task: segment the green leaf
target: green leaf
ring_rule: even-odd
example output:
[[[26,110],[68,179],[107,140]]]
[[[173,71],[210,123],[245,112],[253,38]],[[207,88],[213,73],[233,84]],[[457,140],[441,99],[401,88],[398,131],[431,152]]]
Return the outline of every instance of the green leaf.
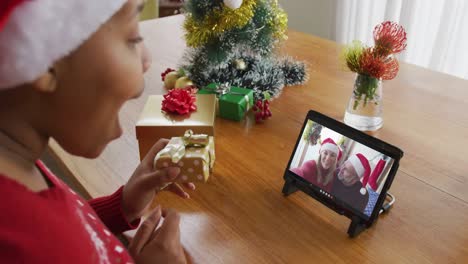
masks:
[[[180,77],[186,76],[186,72],[184,68],[179,68],[179,70],[177,72]]]

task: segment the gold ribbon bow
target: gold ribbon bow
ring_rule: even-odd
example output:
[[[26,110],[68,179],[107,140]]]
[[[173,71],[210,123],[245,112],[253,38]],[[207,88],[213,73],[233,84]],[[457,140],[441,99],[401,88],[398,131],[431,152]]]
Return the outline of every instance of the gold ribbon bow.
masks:
[[[159,157],[169,155],[173,163],[177,163],[184,157],[185,153],[186,147],[206,147],[209,143],[209,136],[205,134],[194,134],[192,130],[187,130],[182,138],[178,137],[170,139],[172,140],[166,145],[166,147],[157,154],[156,161]]]
[[[185,153],[185,146],[180,138],[173,138],[166,146],[165,148],[158,153],[156,159],[157,159],[161,156],[170,156],[173,163],[177,163],[184,157]]]
[[[209,136],[205,134],[194,134],[192,130],[187,130],[184,135],[183,138],[184,143],[186,147],[204,147],[208,145],[209,143]]]

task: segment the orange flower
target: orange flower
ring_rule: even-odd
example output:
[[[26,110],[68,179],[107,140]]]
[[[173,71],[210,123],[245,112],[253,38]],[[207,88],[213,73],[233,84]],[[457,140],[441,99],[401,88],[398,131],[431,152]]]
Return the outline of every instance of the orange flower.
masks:
[[[360,73],[379,79],[388,80],[395,78],[397,74],[399,69],[399,65],[397,59],[393,57],[382,57],[375,48],[366,48],[362,54],[359,62],[360,66]]]
[[[394,22],[386,21],[376,26],[373,33],[374,39],[376,46],[375,48],[377,53],[381,56],[386,57],[391,54],[395,54],[400,52],[404,50],[407,46],[406,41],[407,39],[405,30],[402,26]]]
[[[386,65],[381,57],[374,53],[372,48],[366,48],[362,54],[361,58],[360,59],[360,73],[362,73],[372,77],[380,79],[385,73],[386,69]]]
[[[386,59],[385,64],[386,65],[385,68],[386,68],[385,72],[382,76],[381,78],[384,80],[391,80],[395,78],[396,77],[399,70],[399,64],[397,59],[393,57],[390,57]]]

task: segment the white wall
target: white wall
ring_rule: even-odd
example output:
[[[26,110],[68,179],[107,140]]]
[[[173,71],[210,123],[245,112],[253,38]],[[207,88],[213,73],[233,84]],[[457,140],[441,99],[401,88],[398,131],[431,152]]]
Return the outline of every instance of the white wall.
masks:
[[[287,13],[289,22],[288,24],[290,29],[307,33],[329,39],[331,39],[332,29],[335,25],[334,18],[334,0],[279,0],[280,4]]]

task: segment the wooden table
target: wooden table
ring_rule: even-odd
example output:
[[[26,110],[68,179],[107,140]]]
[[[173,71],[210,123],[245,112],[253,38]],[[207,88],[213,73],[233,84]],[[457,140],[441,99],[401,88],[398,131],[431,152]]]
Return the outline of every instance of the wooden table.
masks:
[[[405,155],[390,191],[398,198],[394,209],[378,221],[376,225],[353,240],[345,235],[350,220],[331,211],[303,193],[297,193],[285,199],[281,193],[283,171],[289,159],[306,113],[310,109],[314,109],[341,121],[352,89],[354,74],[343,71],[338,58],[341,48],[336,43],[298,32],[291,32],[283,50],[292,56],[308,62],[310,79],[306,85],[286,88],[280,98],[271,103],[273,117],[263,124],[255,125],[249,120],[239,123],[221,119],[216,119],[216,162],[214,174],[207,185],[199,185],[191,200],[182,200],[169,193],[160,194],[154,202],[179,210],[182,215],[181,229],[183,243],[200,263],[468,263],[468,119],[467,115],[468,97],[468,81],[403,63],[398,78],[384,83],[384,127],[375,136],[403,148]],[[177,16],[142,23],[141,28],[148,47],[152,50],[154,63],[146,77],[147,87],[142,97],[126,104],[121,113],[121,119],[125,132],[123,138],[111,143],[99,159],[87,160],[67,155],[52,141],[51,149],[63,166],[91,197],[108,194],[126,182],[138,163],[138,150],[134,125],[148,95],[164,93],[159,74],[167,67],[177,67],[185,47],[180,27],[183,17]]]

